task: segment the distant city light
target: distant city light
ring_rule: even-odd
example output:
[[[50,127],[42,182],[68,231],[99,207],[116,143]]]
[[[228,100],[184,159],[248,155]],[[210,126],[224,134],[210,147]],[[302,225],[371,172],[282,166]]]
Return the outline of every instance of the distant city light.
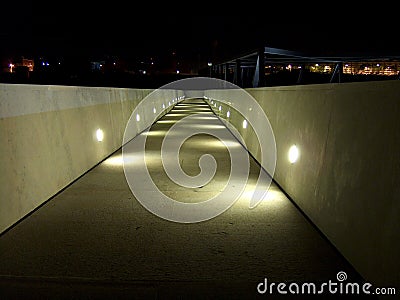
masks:
[[[325,65],[324,68],[324,72],[331,72],[331,67],[329,65]]]

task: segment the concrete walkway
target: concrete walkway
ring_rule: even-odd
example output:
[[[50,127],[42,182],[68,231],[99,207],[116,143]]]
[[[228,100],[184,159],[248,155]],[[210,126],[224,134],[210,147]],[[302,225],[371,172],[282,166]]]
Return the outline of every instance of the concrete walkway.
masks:
[[[345,271],[350,282],[363,282],[359,275],[321,235],[274,184],[271,188],[269,197],[254,209],[250,210],[245,195],[221,215],[208,221],[192,224],[182,224],[164,220],[147,211],[134,197],[125,179],[120,150],[80,178],[10,230],[0,236],[0,299],[247,299],[251,298],[292,299],[287,295],[280,298],[276,292],[272,295],[258,295],[256,286],[266,278],[271,282],[312,282],[317,283],[335,281],[338,271]],[[198,159],[202,154],[209,153],[215,156],[219,167],[214,179],[207,185],[201,188],[191,189],[180,187],[168,179],[157,157],[165,131],[178,119],[189,114],[199,112],[213,118],[213,114],[206,103],[201,100],[189,99],[178,105],[151,127],[146,150],[156,159],[150,165],[150,173],[159,188],[166,194],[180,201],[196,202],[218,193],[222,180],[226,180],[230,169],[229,154],[219,141],[209,136],[200,135],[189,140],[181,149],[182,167],[188,174],[193,175],[199,173]],[[256,162],[251,159],[250,189],[260,170]],[[322,299],[345,299],[337,295],[331,296],[326,292]],[[304,295],[293,299],[306,299]]]

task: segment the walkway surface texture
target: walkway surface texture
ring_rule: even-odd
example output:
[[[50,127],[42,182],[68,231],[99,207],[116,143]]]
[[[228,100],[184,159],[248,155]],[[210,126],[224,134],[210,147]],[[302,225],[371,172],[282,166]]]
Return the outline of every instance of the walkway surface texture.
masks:
[[[145,209],[135,198],[128,185],[123,169],[120,149],[54,197],[44,205],[0,236],[0,299],[245,299],[258,297],[268,299],[293,299],[288,295],[279,296],[278,292],[261,295],[257,294],[257,286],[261,281],[293,283],[337,281],[336,276],[339,271],[347,272],[348,281],[364,282],[352,267],[306,218],[274,183],[271,187],[269,196],[254,209],[249,209],[247,200],[244,196],[222,214],[208,221],[186,224],[164,220]],[[222,124],[215,116],[206,103],[200,99],[186,99],[155,123],[148,134],[146,151],[155,158],[149,166],[150,174],[161,191],[177,200],[195,202],[219,193],[221,183],[229,176],[230,166],[229,154],[223,144],[213,137],[204,134],[190,138],[182,147],[180,154],[183,170],[190,175],[196,175],[199,171],[198,159],[203,154],[210,153],[217,159],[218,167],[214,179],[204,187],[191,189],[178,186],[167,177],[158,158],[164,132],[177,120],[185,116],[199,112],[210,120],[210,124]],[[259,165],[250,157],[251,170],[249,185],[255,181],[260,170]],[[347,297],[330,294],[326,291],[322,299],[339,299]],[[228,130],[220,126],[214,126],[220,130]],[[294,299],[308,299],[303,295]]]

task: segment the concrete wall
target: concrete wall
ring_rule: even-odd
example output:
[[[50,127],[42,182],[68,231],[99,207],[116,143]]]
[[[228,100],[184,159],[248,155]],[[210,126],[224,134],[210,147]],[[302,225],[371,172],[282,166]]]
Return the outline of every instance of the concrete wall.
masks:
[[[252,89],[247,90],[258,102],[266,113],[274,131],[277,145],[277,161],[275,179],[331,241],[365,278],[378,286],[400,285],[400,218],[400,186],[399,182],[400,168],[400,81],[372,82],[299,86]],[[0,196],[0,233],[6,229],[120,147],[126,123],[135,107],[150,91],[146,90],[55,86],[15,85],[0,84]],[[251,130],[242,128],[240,114],[231,113],[230,120],[244,136],[249,149],[255,156],[259,158],[259,147]],[[141,112],[141,120],[137,124],[137,133],[152,123],[152,108]],[[298,163],[290,164],[287,159],[287,151],[292,144],[298,145],[301,153]],[[159,108],[165,100],[177,96],[176,92],[166,91],[153,103]],[[229,99],[232,91],[210,92],[206,94],[214,98]],[[104,131],[104,140],[98,143],[95,133],[99,127]]]
[[[274,178],[316,225],[365,278],[376,286],[400,286],[400,154],[400,81],[372,82],[312,85],[248,89],[247,91],[256,99],[267,115],[274,131],[277,149],[277,164]],[[259,158],[258,144],[255,139],[255,135],[246,133],[244,139],[250,151],[255,157]],[[300,151],[300,157],[297,163],[290,164],[288,160],[288,151],[291,144],[296,144]],[[222,100],[229,99],[231,91],[210,91],[206,96]],[[238,114],[231,114],[229,121],[241,132],[247,131],[241,127],[243,118]],[[224,112],[228,108],[224,106],[221,115],[226,119]]]
[[[1,168],[0,185],[0,233],[5,230],[112,153],[121,147],[126,124],[133,111],[140,101],[149,94],[151,90],[60,86],[27,85],[11,84],[0,84],[0,164]],[[153,104],[161,115],[168,111],[168,104],[163,111],[162,105],[177,96],[175,91],[164,91],[153,98]],[[154,119],[153,107],[147,110],[140,109],[141,118],[133,132],[133,136],[151,125]],[[96,131],[99,127],[104,133],[104,139],[100,143],[96,137]]]

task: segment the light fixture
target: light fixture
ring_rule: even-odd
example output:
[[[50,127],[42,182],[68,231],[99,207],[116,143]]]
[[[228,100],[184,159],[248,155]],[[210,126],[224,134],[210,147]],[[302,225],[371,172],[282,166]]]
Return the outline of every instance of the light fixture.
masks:
[[[242,126],[245,130],[247,127],[247,120],[243,120]]]
[[[220,107],[219,105],[219,111],[223,110],[222,109],[221,105]]]
[[[138,113],[136,116],[136,120],[139,121],[140,121],[140,115]]]
[[[153,111],[154,115],[156,112],[156,108],[154,106]]]
[[[96,130],[96,135],[97,141],[101,142],[102,140],[103,142],[104,137],[104,133],[100,128]]]
[[[226,115],[228,119],[230,116],[230,111],[229,112],[228,110]]]
[[[298,160],[299,156],[299,151],[297,146],[296,145],[292,145],[289,150],[288,155],[289,162],[292,164],[296,162]]]

